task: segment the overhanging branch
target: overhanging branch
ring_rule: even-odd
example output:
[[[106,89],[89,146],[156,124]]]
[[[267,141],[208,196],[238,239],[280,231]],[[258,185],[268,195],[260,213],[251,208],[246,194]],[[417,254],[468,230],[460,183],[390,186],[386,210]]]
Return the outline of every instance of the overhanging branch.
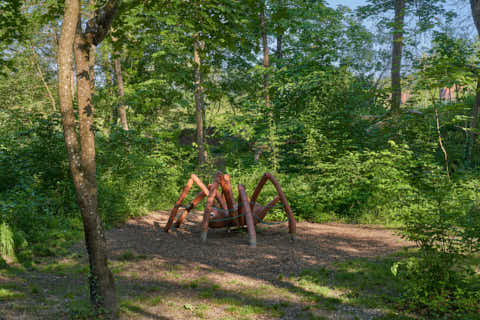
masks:
[[[106,36],[109,30],[115,16],[116,16],[121,0],[109,0],[103,7],[96,10],[94,17],[87,22],[85,33],[87,37],[91,39],[91,40],[94,45],[98,45]]]

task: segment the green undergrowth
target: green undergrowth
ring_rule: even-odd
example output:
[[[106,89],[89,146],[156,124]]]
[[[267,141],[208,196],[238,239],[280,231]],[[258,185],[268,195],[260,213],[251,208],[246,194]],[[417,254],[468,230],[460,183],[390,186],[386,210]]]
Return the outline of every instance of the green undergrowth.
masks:
[[[402,252],[383,259],[358,259],[337,263],[331,268],[320,268],[304,270],[296,280],[299,286],[297,290],[306,299],[315,303],[315,307],[336,310],[340,304],[346,304],[362,308],[381,310],[378,319],[447,319],[470,320],[479,319],[480,309],[478,297],[480,285],[480,271],[470,279],[470,287],[464,286],[458,290],[471,291],[469,295],[464,292],[464,296],[441,296],[431,297],[431,302],[420,304],[412,299],[411,292],[407,288],[418,283],[418,279],[399,277],[394,271],[395,265],[399,262],[405,262],[420,257],[420,253],[415,250]],[[478,257],[467,260],[466,264],[473,267],[477,265]],[[465,301],[465,296],[471,296],[469,300]]]

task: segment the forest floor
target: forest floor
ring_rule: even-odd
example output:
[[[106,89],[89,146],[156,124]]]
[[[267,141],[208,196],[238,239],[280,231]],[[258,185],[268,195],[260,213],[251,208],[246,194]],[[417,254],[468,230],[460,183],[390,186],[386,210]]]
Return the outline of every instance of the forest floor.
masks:
[[[396,297],[401,290],[389,269],[397,257],[408,255],[402,248],[413,245],[402,240],[390,230],[381,227],[332,223],[326,224],[298,223],[296,242],[290,240],[287,225],[257,226],[257,248],[248,248],[248,235],[244,230],[227,232],[223,229],[210,229],[207,244],[200,243],[200,215],[190,215],[182,227],[175,232],[165,233],[162,229],[168,217],[168,212],[154,212],[148,216],[132,219],[122,226],[107,232],[111,267],[115,276],[122,319],[220,319],[224,320],[243,319],[408,319],[408,314],[399,315],[394,307]],[[88,260],[83,243],[77,243],[67,256],[42,258],[36,261],[32,268],[9,266],[0,270],[0,319],[90,319],[87,282]]]

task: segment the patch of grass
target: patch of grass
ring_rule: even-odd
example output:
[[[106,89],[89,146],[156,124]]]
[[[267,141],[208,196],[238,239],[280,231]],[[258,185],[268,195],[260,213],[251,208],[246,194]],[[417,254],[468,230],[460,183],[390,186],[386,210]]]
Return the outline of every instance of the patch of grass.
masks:
[[[294,292],[303,296],[305,300],[315,304],[315,307],[324,310],[336,310],[341,304],[345,304],[365,308],[377,308],[382,310],[386,314],[390,313],[395,314],[399,312],[397,302],[402,292],[402,281],[391,273],[391,266],[398,259],[398,255],[386,258],[374,260],[362,259],[349,260],[349,261],[336,263],[332,269],[323,268],[304,270],[296,281],[298,287]],[[411,255],[412,253],[404,252],[399,255]]]
[[[111,261],[110,259],[109,264],[109,266],[112,273],[115,274],[119,274],[124,271],[124,270],[127,265],[127,263],[123,261],[117,262],[119,261]]]
[[[119,307],[121,312],[130,313],[142,313],[143,311],[143,309],[139,306],[133,302],[129,300],[121,302]]]
[[[21,292],[12,289],[4,288],[0,288],[0,301],[11,300],[19,299],[23,299],[25,298],[25,294]]]
[[[261,285],[261,286],[253,288],[247,288],[242,290],[242,293],[247,296],[259,297],[267,295],[271,291],[271,287],[265,285]]]
[[[142,254],[143,255],[138,255],[133,252],[129,250],[125,250],[117,259],[120,261],[137,261],[142,260],[147,258],[147,256]]]
[[[150,306],[155,306],[161,304],[163,302],[164,298],[160,296],[156,296],[151,298],[147,301],[147,304]]]
[[[89,301],[84,300],[74,299],[69,302],[68,307],[71,319],[85,320],[90,319],[94,319],[95,317],[95,313]]]
[[[193,313],[194,313],[194,315],[202,319],[207,319],[207,311],[211,308],[206,304],[201,304],[197,305]]]
[[[34,269],[41,272],[57,274],[57,275],[80,274],[87,274],[89,271],[89,267],[85,265],[81,264],[77,261],[73,260],[63,260],[61,261],[56,261],[46,264],[42,264],[34,266]]]

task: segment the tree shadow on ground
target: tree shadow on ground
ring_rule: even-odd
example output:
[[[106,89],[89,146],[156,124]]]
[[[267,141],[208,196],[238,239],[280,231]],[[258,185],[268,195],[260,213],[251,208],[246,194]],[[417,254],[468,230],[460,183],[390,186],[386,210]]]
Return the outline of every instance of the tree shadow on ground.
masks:
[[[376,278],[372,270],[353,270],[342,282],[328,281],[334,271],[323,271],[332,268],[337,262],[362,257],[371,258],[392,253],[406,244],[387,231],[369,227],[334,224],[323,225],[299,223],[297,241],[291,242],[285,226],[258,227],[257,249],[249,249],[245,232],[233,232],[227,233],[223,230],[211,230],[206,244],[200,243],[199,217],[192,216],[183,228],[174,233],[165,233],[157,226],[163,226],[167,217],[165,212],[131,221],[122,227],[108,232],[107,236],[110,249],[111,265],[116,278],[123,317],[135,319],[185,319],[196,318],[235,319],[244,314],[248,317],[267,319],[319,319],[323,318],[366,319],[383,315],[383,310],[372,311],[367,300],[367,306],[352,305],[344,295],[353,292],[358,295],[360,285],[355,278]],[[26,271],[14,270],[2,277],[0,272],[0,284],[8,282],[24,294],[25,298],[20,300],[0,301],[0,305],[7,310],[3,316],[7,319],[20,319],[21,314],[26,319],[88,318],[87,257],[82,243],[77,245],[71,258],[56,258],[49,262],[60,266]],[[312,271],[301,273],[305,268]]]

